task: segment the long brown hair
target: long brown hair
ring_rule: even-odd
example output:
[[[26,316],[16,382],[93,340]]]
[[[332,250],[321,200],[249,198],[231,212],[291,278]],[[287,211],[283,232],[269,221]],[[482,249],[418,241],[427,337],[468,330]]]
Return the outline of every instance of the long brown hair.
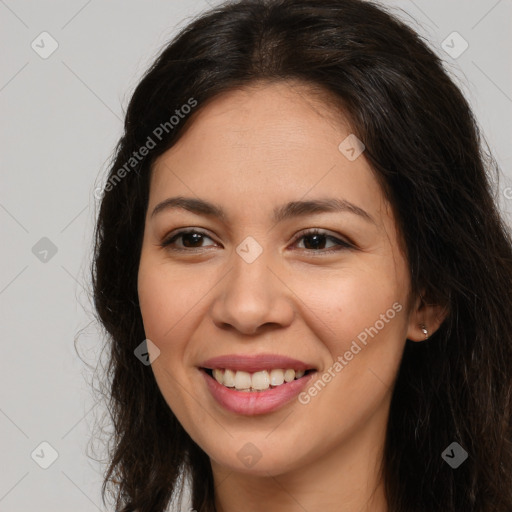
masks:
[[[188,436],[162,397],[150,368],[134,357],[134,350],[145,338],[137,292],[137,277],[152,162],[176,142],[194,118],[194,112],[171,128],[168,119],[193,97],[197,104],[195,112],[220,93],[261,80],[300,80],[325,93],[326,101],[341,104],[355,134],[366,146],[365,154],[392,205],[405,244],[414,295],[424,290],[423,300],[445,306],[450,312],[438,331],[425,344],[407,341],[392,400],[383,465],[389,511],[398,512],[477,512],[512,511],[512,242],[493,198],[490,173],[498,168],[485,149],[477,124],[465,98],[445,72],[441,61],[416,33],[377,4],[360,0],[242,0],[222,5],[193,21],[165,48],[138,85],[127,108],[124,133],[118,144],[101,203],[95,234],[95,254],[92,272],[95,307],[109,340],[109,410],[114,428],[110,463],[103,486],[103,500],[109,489],[119,511],[163,512],[181,485],[180,474],[191,477],[192,505],[199,512],[215,511],[212,473],[209,458]],[[440,455],[454,440],[468,452],[468,460],[453,470]],[[150,138],[157,144],[143,159],[129,160]],[[167,121],[167,128],[156,138],[155,129]]]

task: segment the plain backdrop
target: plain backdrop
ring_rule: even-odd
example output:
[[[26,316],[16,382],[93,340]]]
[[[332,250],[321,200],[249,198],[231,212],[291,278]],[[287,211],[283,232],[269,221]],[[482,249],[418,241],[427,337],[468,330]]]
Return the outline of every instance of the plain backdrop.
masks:
[[[92,191],[104,182],[107,164],[121,132],[124,111],[131,94],[143,72],[176,31],[209,6],[206,0],[113,0],[107,1],[93,0],[0,0],[0,43],[1,169],[0,214],[2,243],[0,277],[0,307],[2,322],[2,357],[0,361],[0,443],[1,449],[0,512],[25,512],[29,510],[79,512],[105,510],[100,499],[103,466],[87,455],[93,428],[105,410],[91,391],[92,369],[99,359],[103,340],[91,314],[89,271],[93,226],[98,204]],[[504,173],[496,194],[509,222],[512,199],[511,131],[512,119],[512,0],[403,0],[384,3],[404,10],[398,13],[430,42],[472,105],[486,137]],[[74,340],[79,334],[78,343],[84,362],[76,354]],[[442,48],[450,45],[452,56]],[[454,57],[467,44],[467,50]],[[96,455],[102,456],[100,444]]]

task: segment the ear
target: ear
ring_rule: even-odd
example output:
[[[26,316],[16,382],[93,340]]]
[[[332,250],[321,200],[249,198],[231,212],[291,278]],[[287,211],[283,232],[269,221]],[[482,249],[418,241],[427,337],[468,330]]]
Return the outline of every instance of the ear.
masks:
[[[423,297],[421,293],[420,295],[416,300],[413,309],[411,310],[407,334],[407,339],[417,342],[423,341],[432,336],[438,329],[448,314],[448,308],[434,304],[428,304]],[[424,329],[428,332],[425,334]]]

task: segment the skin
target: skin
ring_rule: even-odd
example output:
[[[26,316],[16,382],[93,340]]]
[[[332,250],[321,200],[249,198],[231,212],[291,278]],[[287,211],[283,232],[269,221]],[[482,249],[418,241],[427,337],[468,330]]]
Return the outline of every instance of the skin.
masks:
[[[161,351],[151,366],[165,400],[190,436],[210,457],[214,477],[216,510],[227,512],[322,510],[326,512],[387,512],[380,467],[393,383],[398,369],[406,338],[421,342],[425,337],[419,325],[425,323],[431,336],[442,320],[438,309],[411,297],[408,264],[400,249],[399,236],[393,213],[364,155],[351,162],[337,147],[351,132],[348,124],[304,85],[290,82],[260,83],[217,96],[198,112],[182,138],[156,161],[151,178],[149,202],[138,277],[139,299],[146,335]],[[353,340],[397,303],[402,307],[307,405],[294,400],[275,412],[254,416],[239,415],[225,410],[211,396],[197,367],[208,358],[225,354],[276,353],[311,363],[321,376],[350,348]],[[329,197],[344,199],[369,213],[373,222],[348,211],[311,214],[274,223],[270,217],[274,208],[287,202]],[[174,208],[150,215],[158,202],[177,195],[208,200],[224,208],[226,220]],[[236,247],[250,235],[263,251],[251,264],[238,255]],[[173,233],[182,228],[196,228],[207,233],[202,239],[178,238],[173,245],[181,251],[160,246]],[[246,468],[236,453],[250,441],[262,456],[255,465]],[[312,227],[327,231],[327,235],[353,243],[351,248],[339,247],[328,238],[301,238],[301,232]]]

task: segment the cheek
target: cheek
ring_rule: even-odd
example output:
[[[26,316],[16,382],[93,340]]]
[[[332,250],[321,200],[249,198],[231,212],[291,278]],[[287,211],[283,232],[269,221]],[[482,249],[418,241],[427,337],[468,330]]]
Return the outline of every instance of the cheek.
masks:
[[[383,333],[402,333],[406,324],[405,315],[401,314],[397,310],[405,311],[405,301],[408,293],[407,280],[403,272],[397,272],[395,268],[386,263],[376,266],[374,261],[367,265],[363,265],[357,268],[345,269],[327,273],[321,279],[317,274],[313,280],[298,276],[295,283],[291,286],[304,301],[302,314],[315,332],[318,338],[324,341],[333,357],[349,349],[351,341],[359,336],[364,341],[365,334],[369,337],[368,330],[375,334],[375,328]],[[399,340],[401,335],[394,336]]]
[[[172,326],[168,311],[173,306],[169,302],[172,298],[171,288],[165,285],[158,272],[153,269],[147,269],[142,266],[139,271],[138,288],[139,302],[146,336],[150,339],[158,344],[166,331]]]
[[[405,262],[392,258],[381,258],[377,264],[375,258],[360,266],[338,273],[337,278],[326,277],[321,287],[307,286],[303,280],[302,296],[308,297],[309,321],[318,328],[316,336],[322,340],[329,353],[330,361],[302,397],[302,403],[311,406],[317,418],[324,418],[326,432],[330,421],[350,429],[357,425],[385,403],[400,364],[408,323],[405,305],[409,288]],[[327,415],[321,415],[323,410],[332,411]]]
[[[179,271],[173,270],[163,262],[150,255],[142,255],[139,268],[138,281],[138,292],[140,308],[146,337],[152,341],[159,349],[159,354],[151,366],[156,381],[167,403],[176,415],[180,417],[180,421],[190,422],[189,415],[194,409],[194,401],[189,403],[190,395],[182,392],[188,385],[187,369],[185,363],[187,359],[188,341],[193,334],[194,326],[193,317],[196,310],[199,297],[204,295],[209,286]]]
[[[172,268],[161,261],[156,260],[150,256],[146,257],[142,256],[138,277],[138,291],[140,307],[147,338],[153,339],[158,344],[165,344],[172,340],[183,339],[176,333],[183,330],[187,324],[186,320],[192,318],[194,312],[200,305],[200,299],[205,297],[211,285],[197,276]]]

